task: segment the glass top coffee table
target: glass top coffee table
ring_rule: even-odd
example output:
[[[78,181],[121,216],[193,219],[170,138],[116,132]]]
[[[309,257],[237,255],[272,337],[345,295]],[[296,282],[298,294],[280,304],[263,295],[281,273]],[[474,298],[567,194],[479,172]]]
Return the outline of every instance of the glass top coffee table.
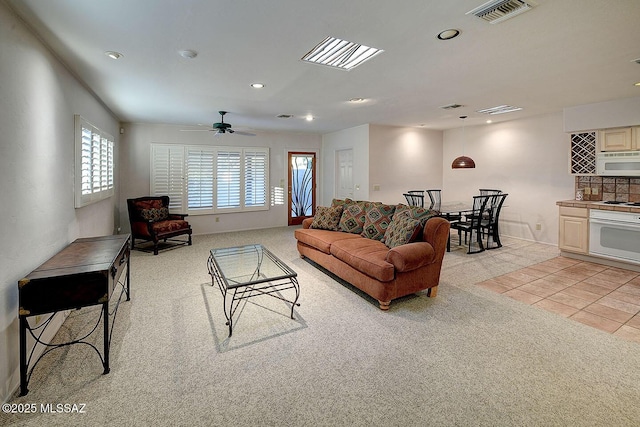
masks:
[[[212,285],[217,284],[223,296],[224,312],[229,330],[229,338],[232,334],[233,316],[241,301],[255,296],[268,295],[291,304],[291,318],[294,319],[294,307],[299,305],[298,300],[300,292],[296,273],[260,243],[236,247],[211,249],[208,261],[208,271],[212,278]],[[291,301],[281,296],[281,291],[293,289],[296,297]]]

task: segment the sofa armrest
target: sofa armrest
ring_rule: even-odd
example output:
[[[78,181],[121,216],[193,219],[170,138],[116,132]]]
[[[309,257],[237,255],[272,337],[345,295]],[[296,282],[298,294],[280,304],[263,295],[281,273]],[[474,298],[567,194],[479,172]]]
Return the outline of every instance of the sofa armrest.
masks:
[[[391,248],[386,257],[386,261],[394,265],[397,272],[404,272],[411,271],[434,262],[436,255],[434,248],[430,243],[424,242],[413,242]]]
[[[309,229],[313,221],[313,217],[309,218],[305,218],[302,223],[303,230],[304,229]]]

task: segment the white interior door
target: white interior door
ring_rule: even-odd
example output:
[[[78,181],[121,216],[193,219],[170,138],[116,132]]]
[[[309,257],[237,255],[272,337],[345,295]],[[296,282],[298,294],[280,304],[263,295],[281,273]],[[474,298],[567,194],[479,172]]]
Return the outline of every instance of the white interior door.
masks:
[[[349,198],[353,198],[354,191],[353,178],[353,149],[336,150],[336,198],[342,199]]]

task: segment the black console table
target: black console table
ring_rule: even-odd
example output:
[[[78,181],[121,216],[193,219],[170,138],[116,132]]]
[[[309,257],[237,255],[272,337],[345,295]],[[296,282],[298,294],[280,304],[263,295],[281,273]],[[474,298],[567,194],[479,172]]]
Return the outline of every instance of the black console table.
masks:
[[[35,366],[45,354],[56,348],[78,343],[88,344],[97,352],[102,362],[105,375],[109,372],[109,351],[112,328],[109,330],[109,302],[115,289],[121,286],[113,316],[115,322],[115,313],[124,293],[128,301],[130,298],[130,234],[77,239],[24,278],[19,281],[20,376],[21,386],[20,395],[25,396],[28,392],[28,382]],[[67,343],[54,344],[44,342],[40,339],[56,312],[102,304],[103,308],[93,330],[83,337]],[[103,354],[92,344],[84,340],[96,330],[102,318],[104,325],[104,347]],[[30,326],[27,317],[52,313],[48,319],[39,326]],[[37,343],[48,347],[46,351],[36,360],[28,371]],[[27,357],[27,330],[37,342]],[[120,276],[126,271],[125,283],[120,282]]]

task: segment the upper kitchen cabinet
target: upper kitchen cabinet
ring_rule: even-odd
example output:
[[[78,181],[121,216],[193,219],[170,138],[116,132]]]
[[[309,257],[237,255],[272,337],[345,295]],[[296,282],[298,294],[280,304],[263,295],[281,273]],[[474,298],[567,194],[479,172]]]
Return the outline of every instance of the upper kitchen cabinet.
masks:
[[[640,128],[636,127],[625,127],[623,128],[612,128],[600,130],[598,133],[598,137],[600,145],[600,151],[619,151],[638,150],[638,135]]]

